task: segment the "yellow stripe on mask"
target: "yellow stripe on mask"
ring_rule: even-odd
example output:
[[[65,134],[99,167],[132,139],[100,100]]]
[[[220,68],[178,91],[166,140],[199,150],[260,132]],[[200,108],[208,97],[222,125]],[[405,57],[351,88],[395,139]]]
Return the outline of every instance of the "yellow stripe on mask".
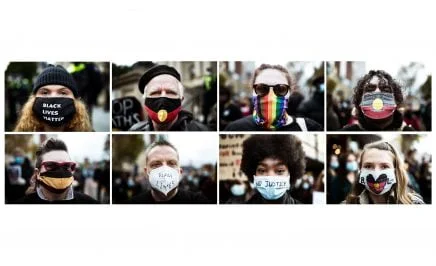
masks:
[[[56,178],[50,177],[49,177],[42,176],[38,177],[38,180],[51,187],[60,190],[68,188],[72,183],[74,179],[73,177],[60,178]]]

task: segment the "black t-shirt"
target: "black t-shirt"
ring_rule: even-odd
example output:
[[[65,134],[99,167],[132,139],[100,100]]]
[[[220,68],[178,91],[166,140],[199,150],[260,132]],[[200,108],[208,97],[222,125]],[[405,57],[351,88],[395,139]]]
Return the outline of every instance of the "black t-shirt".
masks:
[[[28,195],[27,195],[13,203],[16,204],[99,204],[99,202],[91,197],[85,194],[77,192],[74,192],[74,198],[70,200],[60,200],[50,201],[44,200],[39,197],[36,192],[35,192]]]
[[[266,129],[261,126],[257,125],[254,121],[253,117],[250,115],[235,121],[229,124],[223,131],[266,131]],[[304,118],[305,123],[308,131],[322,131],[323,127],[313,120],[308,118]],[[296,121],[296,118],[292,117],[294,121],[290,124],[279,128],[273,131],[302,131],[302,130]]]
[[[132,204],[212,204],[203,194],[179,189],[177,193],[173,198],[168,201],[162,202],[156,202],[152,196],[151,189],[134,197],[125,203]]]

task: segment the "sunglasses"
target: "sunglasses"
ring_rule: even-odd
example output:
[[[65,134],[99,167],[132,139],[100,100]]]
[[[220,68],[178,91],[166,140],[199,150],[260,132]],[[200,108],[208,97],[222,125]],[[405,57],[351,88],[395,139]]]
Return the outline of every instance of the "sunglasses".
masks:
[[[290,86],[285,84],[268,85],[266,84],[261,83],[259,84],[255,84],[254,83],[253,88],[255,92],[258,96],[265,96],[269,94],[270,88],[273,88],[274,94],[277,96],[285,96],[288,92],[290,90]]]
[[[74,162],[64,162],[60,163],[52,161],[41,162],[41,166],[44,166],[47,171],[51,171],[57,169],[62,168],[64,169],[72,172],[75,171],[76,167],[76,163]]]

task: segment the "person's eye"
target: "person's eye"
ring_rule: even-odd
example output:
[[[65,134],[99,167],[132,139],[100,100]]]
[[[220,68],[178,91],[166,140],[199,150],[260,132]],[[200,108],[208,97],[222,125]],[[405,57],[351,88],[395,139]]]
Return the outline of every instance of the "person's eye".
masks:
[[[162,164],[158,163],[152,163],[151,166],[151,168],[156,168],[160,166]]]
[[[372,169],[373,168],[372,165],[368,164],[363,165],[363,168],[366,169]]]
[[[381,88],[381,91],[386,92],[390,92],[391,90],[389,86],[381,86],[380,90]]]
[[[276,172],[278,175],[283,175],[286,171],[283,169],[277,169]]]
[[[388,169],[391,167],[388,165],[382,165],[381,168],[384,169]]]
[[[45,90],[41,91],[42,96],[43,95],[45,95],[49,94],[49,92]]]
[[[257,169],[257,172],[260,174],[264,174],[265,173],[265,169],[261,168]]]

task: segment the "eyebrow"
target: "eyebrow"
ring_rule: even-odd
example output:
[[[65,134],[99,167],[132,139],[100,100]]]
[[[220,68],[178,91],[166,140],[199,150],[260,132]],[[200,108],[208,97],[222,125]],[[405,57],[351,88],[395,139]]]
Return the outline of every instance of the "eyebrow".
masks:
[[[274,164],[272,165],[276,167],[279,166],[286,166],[283,162],[279,161],[281,162],[278,162]],[[259,161],[258,166],[264,166],[266,167],[270,165],[260,162]]]

